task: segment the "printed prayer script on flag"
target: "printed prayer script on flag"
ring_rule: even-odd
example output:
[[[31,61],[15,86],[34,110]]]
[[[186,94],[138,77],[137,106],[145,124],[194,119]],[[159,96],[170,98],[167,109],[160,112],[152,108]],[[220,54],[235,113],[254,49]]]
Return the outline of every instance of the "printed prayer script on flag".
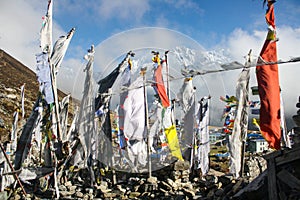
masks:
[[[262,134],[268,142],[271,148],[280,149],[281,130],[280,127],[280,92],[278,72],[278,64],[272,64],[270,65],[258,65],[256,68],[256,75],[257,77],[259,94],[261,102],[260,115],[260,128]],[[266,15],[266,20],[269,26],[268,34],[260,54],[260,59],[258,60],[258,64],[269,62],[277,62],[277,56],[275,28],[274,7],[273,3],[268,3],[268,9]]]

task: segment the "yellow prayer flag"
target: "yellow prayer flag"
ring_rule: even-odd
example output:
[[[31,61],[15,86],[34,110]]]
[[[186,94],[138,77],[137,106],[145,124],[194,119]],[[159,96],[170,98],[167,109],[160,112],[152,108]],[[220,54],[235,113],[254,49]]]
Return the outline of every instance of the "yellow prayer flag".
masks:
[[[169,146],[172,156],[174,156],[178,158],[179,160],[183,160],[178,139],[175,125],[174,124],[168,128],[165,128],[165,132],[166,136]]]

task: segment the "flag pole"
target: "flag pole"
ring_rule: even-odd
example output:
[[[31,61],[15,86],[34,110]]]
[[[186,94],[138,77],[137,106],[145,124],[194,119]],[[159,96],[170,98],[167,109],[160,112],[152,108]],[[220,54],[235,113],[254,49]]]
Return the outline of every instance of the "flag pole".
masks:
[[[170,92],[170,87],[169,82],[170,84],[169,77],[169,72],[168,57],[167,56],[169,52],[169,50],[165,51],[165,58],[166,66],[167,80],[167,94],[169,99],[171,99]]]
[[[147,92],[145,84],[146,82],[146,72],[147,68],[145,67],[146,68],[142,68],[140,72],[143,77],[143,89],[144,97],[145,115],[145,122],[147,137],[147,150],[148,164],[148,168],[149,178],[153,177],[152,176],[151,155],[150,145],[149,122],[148,117],[148,109],[147,96]]]
[[[193,136],[192,141],[191,156],[190,167],[192,175],[194,172],[195,157],[195,153],[196,139],[195,135],[196,133],[193,128],[193,134],[191,135]],[[193,96],[194,100],[195,102],[196,100],[195,96],[195,91],[193,95],[194,97]],[[194,128],[195,124],[193,124],[193,126]],[[195,118],[192,119],[195,120]]]

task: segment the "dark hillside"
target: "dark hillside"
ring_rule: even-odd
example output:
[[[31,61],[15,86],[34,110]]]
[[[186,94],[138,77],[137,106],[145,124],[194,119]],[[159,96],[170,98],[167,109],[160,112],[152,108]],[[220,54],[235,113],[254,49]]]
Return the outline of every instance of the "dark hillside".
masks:
[[[39,90],[38,82],[36,76],[35,72],[34,72],[10,55],[1,49],[0,50],[0,138],[1,142],[9,140],[9,135],[13,121],[13,114],[17,109],[21,110],[21,87],[25,82],[25,119],[28,118],[32,110],[33,105],[37,97]],[[19,113],[19,127],[26,121],[21,119],[21,113]],[[59,99],[67,95],[59,90],[58,92]]]

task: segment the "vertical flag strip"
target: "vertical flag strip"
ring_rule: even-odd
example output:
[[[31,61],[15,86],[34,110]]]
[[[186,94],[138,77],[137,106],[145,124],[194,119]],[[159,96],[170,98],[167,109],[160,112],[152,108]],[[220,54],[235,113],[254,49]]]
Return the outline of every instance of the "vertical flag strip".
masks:
[[[25,113],[24,105],[25,93],[25,82],[21,87],[21,102],[22,116],[23,120],[24,119]]]
[[[60,104],[60,120],[62,134],[61,132],[61,138],[63,142],[68,141],[67,136],[67,123],[69,107],[69,103],[70,95],[66,95],[68,96],[65,96],[62,100]]]
[[[76,126],[79,110],[78,106],[77,105],[73,115],[73,119],[70,126],[66,137],[67,141],[71,141],[69,142],[73,141],[74,137],[73,139],[73,134],[76,133],[77,129],[76,131]]]
[[[130,86],[131,80],[131,74],[132,62],[129,58],[128,63],[128,65],[122,73],[121,78],[121,90],[125,90],[120,93],[120,105],[118,111],[118,120],[119,128],[118,135],[120,148],[122,149],[126,147],[126,143],[124,133],[124,103],[127,97],[128,93],[128,87]]]
[[[124,103],[124,134],[127,139],[128,137],[128,155],[132,163],[136,163],[137,162],[144,166],[146,165],[147,151],[147,146],[144,139],[146,138],[147,129],[146,124],[145,102],[144,93],[144,83],[143,76],[140,76],[130,85],[128,95]]]
[[[75,31],[75,28],[72,28],[67,35],[68,36],[61,36],[56,42],[53,48],[53,51],[50,58],[50,72],[52,84],[53,96],[54,96],[55,110],[53,110],[53,119],[52,119],[55,123],[57,127],[53,127],[53,131],[54,133],[58,138],[58,140],[61,140],[61,129],[59,115],[59,104],[58,99],[57,88],[56,77],[61,64],[73,35]]]
[[[41,148],[42,138],[43,140],[42,136],[42,132],[43,116],[43,108],[41,104],[41,102],[37,108],[36,108],[38,111],[38,115],[36,128],[34,130],[34,138],[36,141],[38,149],[40,149]]]
[[[152,152],[155,152],[153,145],[154,140],[153,140],[155,136],[161,136],[160,132],[162,127],[162,111],[163,109],[161,104],[156,100],[153,103],[155,107],[154,109],[155,109],[152,115],[150,116],[149,117],[150,120],[152,117],[154,122],[150,128],[149,132],[150,148]],[[162,148],[163,148],[167,147],[165,145],[164,147],[162,143]]]
[[[54,102],[54,98],[53,94],[51,77],[50,70],[50,66],[48,60],[48,54],[46,53],[39,53],[41,54],[36,54],[36,60],[37,64],[36,69],[37,73],[37,77],[39,84],[40,91],[47,103],[47,104],[51,104]]]
[[[168,143],[172,156],[173,156],[179,159],[179,160],[183,160],[182,154],[180,148],[179,142],[178,140],[176,128],[174,124],[173,124],[169,127],[164,129],[165,131],[166,136]]]
[[[128,96],[125,101],[124,104],[124,131],[125,137],[129,140],[142,140],[146,137],[145,120],[145,108],[143,90],[143,77],[139,76],[131,85],[129,89]]]
[[[94,100],[93,83],[93,73],[94,51],[94,47],[92,46],[90,51],[89,52],[85,57],[85,59],[89,61],[88,62],[85,69],[83,70],[87,73],[85,78],[83,95],[80,106],[80,108],[77,125],[77,129],[79,133],[79,138],[83,151],[83,155],[82,160],[84,161],[83,166],[85,166],[86,168],[87,163],[87,159],[90,155],[91,149],[91,138],[94,136],[95,132],[94,120],[95,112]]]
[[[193,86],[192,79],[193,78],[186,78],[178,94],[177,95],[178,98],[184,114],[184,125],[183,130],[184,130],[182,139],[185,143],[192,147],[195,123],[194,122],[196,105],[195,100],[195,90]]]
[[[52,0],[48,0],[48,4],[47,11],[46,15],[43,17],[43,21],[42,26],[40,33],[40,46],[42,50],[42,52],[48,53],[50,56],[52,52],[52,11],[53,5]]]
[[[154,63],[155,70],[154,75],[154,79],[155,83],[154,84],[154,88],[160,99],[161,103],[163,106],[165,108],[170,106],[170,102],[168,97],[166,91],[164,84],[162,73],[162,66],[160,58],[158,52],[156,52],[156,54],[154,58],[152,60]]]
[[[256,65],[256,74],[258,83],[259,95],[261,103],[260,112],[260,129],[262,134],[268,142],[271,148],[280,149],[281,130],[280,127],[280,92],[278,72],[278,64],[272,64],[270,65]],[[258,60],[258,64],[266,62],[277,62],[277,57],[275,28],[274,8],[273,1],[268,1],[268,8],[265,16],[267,23],[269,26],[268,34],[260,54],[260,58]]]
[[[234,125],[233,128],[232,133],[229,137],[229,149],[230,157],[229,168],[230,172],[235,176],[233,177],[239,178],[241,170],[242,148],[242,144],[246,139],[248,127],[249,95],[249,86],[250,72],[250,68],[246,66],[242,71],[237,82],[236,90],[237,106],[235,113]]]
[[[170,150],[172,155],[180,160],[184,160],[183,159],[182,155],[178,138],[176,128],[174,121],[174,115],[171,107],[167,107],[169,108],[165,108],[163,116],[163,126],[164,130]]]
[[[39,97],[36,101],[30,116],[27,120],[25,125],[24,126],[19,140],[17,145],[17,149],[15,154],[15,158],[14,162],[15,170],[17,170],[21,168],[23,162],[27,156],[28,155],[31,144],[32,134],[37,124],[38,114],[39,116],[38,110],[38,108],[37,110],[40,100],[40,98]]]
[[[209,154],[210,150],[209,135],[209,118],[210,118],[209,114],[209,110],[210,96],[206,97],[203,97],[199,102],[199,109],[196,117],[198,126],[196,138],[196,143],[197,149],[196,156],[195,160],[197,161],[197,165],[196,165],[198,169],[201,169],[202,176],[206,175],[208,173],[209,169]]]
[[[13,115],[14,119],[13,126],[12,124],[11,136],[12,148],[12,152],[13,154],[16,150],[17,146],[17,135],[18,125],[17,127],[18,123],[18,111],[15,111]]]

